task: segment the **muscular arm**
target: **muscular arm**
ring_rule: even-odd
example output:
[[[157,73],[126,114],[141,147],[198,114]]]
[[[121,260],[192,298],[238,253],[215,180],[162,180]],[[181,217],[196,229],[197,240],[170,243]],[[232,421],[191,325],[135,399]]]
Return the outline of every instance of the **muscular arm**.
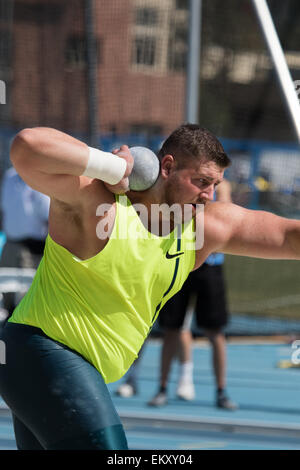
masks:
[[[34,189],[63,202],[71,204],[78,202],[81,194],[82,189],[91,183],[91,179],[80,175],[82,175],[87,165],[89,158],[89,150],[86,144],[64,133],[54,129],[48,128],[34,128],[32,129],[25,129],[16,136],[13,142],[11,150],[11,160],[16,169],[24,181]],[[99,182],[99,190],[102,185],[104,193],[107,191],[102,183]]]
[[[79,176],[83,173],[88,160],[88,149],[87,145],[72,137],[57,130],[46,128],[35,128],[33,129],[25,129],[16,136],[12,144],[10,156],[12,162],[17,171],[26,183],[36,190],[65,202],[76,200],[79,194],[81,183]]]
[[[300,260],[300,221],[280,217],[268,212],[248,210],[233,204],[220,203],[216,203],[208,204],[205,210],[204,244],[203,251],[208,254],[214,251],[237,255],[260,258],[273,259],[293,259]]]

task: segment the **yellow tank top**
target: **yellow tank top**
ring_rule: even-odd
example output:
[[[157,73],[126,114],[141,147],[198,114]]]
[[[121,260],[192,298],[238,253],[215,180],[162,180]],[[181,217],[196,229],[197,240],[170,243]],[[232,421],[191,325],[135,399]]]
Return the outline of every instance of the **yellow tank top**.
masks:
[[[30,289],[15,310],[9,321],[34,326],[43,330],[46,335],[76,351],[97,368],[107,383],[115,381],[122,377],[135,359],[160,310],[169,298],[179,291],[194,265],[195,259],[193,228],[192,222],[177,228],[168,237],[158,237],[147,231],[134,208],[126,196],[116,196],[116,217],[110,238],[104,249],[96,255],[86,260],[81,260],[56,242],[48,234],[44,254]]]

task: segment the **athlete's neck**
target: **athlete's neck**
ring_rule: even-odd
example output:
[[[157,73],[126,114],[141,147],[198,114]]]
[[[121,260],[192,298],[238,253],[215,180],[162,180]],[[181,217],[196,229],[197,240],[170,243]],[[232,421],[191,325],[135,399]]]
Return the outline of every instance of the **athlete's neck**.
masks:
[[[137,212],[143,224],[147,229],[150,232],[158,236],[165,236],[174,230],[174,222],[172,219],[172,214],[168,211],[164,214],[162,209],[162,205],[164,202],[163,198],[160,196],[160,192],[157,184],[148,190],[141,192],[129,191],[126,195]]]

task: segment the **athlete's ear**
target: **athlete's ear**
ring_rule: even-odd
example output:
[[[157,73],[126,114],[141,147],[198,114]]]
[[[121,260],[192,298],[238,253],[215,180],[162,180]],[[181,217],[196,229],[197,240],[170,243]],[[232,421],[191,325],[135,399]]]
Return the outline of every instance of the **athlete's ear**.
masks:
[[[169,154],[168,154],[164,156],[161,161],[161,176],[166,179],[167,178],[168,178],[171,172],[175,170],[176,164],[175,160],[173,156]]]

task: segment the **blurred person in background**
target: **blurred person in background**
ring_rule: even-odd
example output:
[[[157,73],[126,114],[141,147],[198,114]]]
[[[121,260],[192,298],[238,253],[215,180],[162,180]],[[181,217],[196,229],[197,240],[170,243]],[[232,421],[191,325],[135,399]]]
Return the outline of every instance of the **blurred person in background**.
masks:
[[[6,239],[2,252],[0,262],[0,268],[26,268],[37,269],[43,254],[45,241],[48,231],[48,221],[50,198],[42,193],[34,190],[24,182],[12,166],[4,174],[2,182],[1,195],[2,230],[5,235]],[[17,300],[16,294],[12,292],[3,293],[3,307],[9,317],[16,306]]]

